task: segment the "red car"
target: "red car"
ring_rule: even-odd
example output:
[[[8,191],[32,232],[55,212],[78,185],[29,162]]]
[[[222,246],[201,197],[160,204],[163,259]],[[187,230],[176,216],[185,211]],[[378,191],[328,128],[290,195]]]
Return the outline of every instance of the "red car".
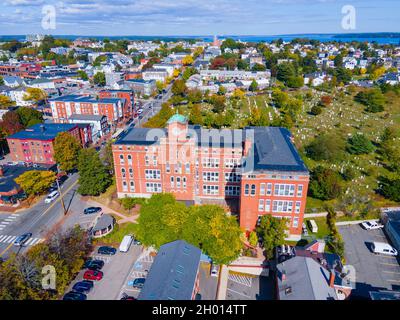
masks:
[[[85,272],[83,278],[86,280],[93,280],[98,281],[102,279],[103,277],[103,272],[95,270],[89,270]]]

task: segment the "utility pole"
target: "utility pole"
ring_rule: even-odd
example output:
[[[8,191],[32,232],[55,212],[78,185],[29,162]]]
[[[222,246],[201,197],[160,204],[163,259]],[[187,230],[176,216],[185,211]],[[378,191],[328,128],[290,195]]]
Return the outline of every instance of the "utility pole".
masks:
[[[61,201],[62,206],[64,214],[65,215],[67,214],[67,210],[66,210],[64,201],[62,192],[61,191],[61,190],[58,178],[60,172],[58,163],[57,165],[57,177],[56,179],[58,191],[60,195]]]

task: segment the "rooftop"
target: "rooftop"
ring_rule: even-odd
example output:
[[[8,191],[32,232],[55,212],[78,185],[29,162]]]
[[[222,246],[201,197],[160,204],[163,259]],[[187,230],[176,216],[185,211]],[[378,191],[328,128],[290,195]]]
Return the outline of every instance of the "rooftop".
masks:
[[[138,300],[191,300],[197,276],[200,261],[201,253],[200,249],[182,240],[178,240],[173,242],[165,244],[161,247],[152,265],[143,288],[139,296]]]
[[[26,129],[9,136],[6,138],[15,139],[28,139],[41,140],[46,141],[55,139],[58,134],[64,132],[69,131],[76,127],[76,124],[54,124],[46,123],[44,124],[37,124],[30,127]]]
[[[54,101],[71,102],[77,102],[96,103],[116,103],[122,100],[123,99],[114,98],[94,99],[96,98],[86,96],[74,95],[64,95],[66,96],[61,96],[56,98],[50,99],[50,101]]]
[[[68,118],[71,120],[75,120],[92,121],[99,121],[107,117],[103,115],[99,115],[81,114],[73,114]]]

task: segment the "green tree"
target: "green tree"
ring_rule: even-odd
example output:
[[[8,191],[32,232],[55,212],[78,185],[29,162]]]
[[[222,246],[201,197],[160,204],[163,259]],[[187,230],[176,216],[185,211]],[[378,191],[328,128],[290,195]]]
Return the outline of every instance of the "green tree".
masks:
[[[190,112],[189,119],[189,121],[193,124],[203,125],[203,120],[201,110],[201,105],[197,104],[194,104]]]
[[[292,78],[296,76],[296,71],[292,63],[282,63],[277,66],[277,79],[280,81],[284,82],[285,84]]]
[[[380,177],[380,181],[379,190],[380,192],[384,197],[393,201],[400,202],[400,179],[398,178],[386,177]]]
[[[318,166],[312,171],[311,175],[311,179],[309,189],[310,195],[315,198],[323,200],[329,200],[337,198],[342,192],[342,188],[339,174],[331,169]]]
[[[257,246],[258,242],[258,237],[256,232],[252,231],[249,236],[249,241],[250,245],[254,247]]]
[[[105,73],[102,72],[98,72],[94,75],[93,80],[94,84],[99,85],[97,86],[103,87],[107,84],[106,83]]]
[[[16,113],[19,115],[21,124],[26,128],[34,125],[39,123],[43,123],[43,113],[32,108],[25,107],[21,107],[17,109]]]
[[[265,215],[261,217],[259,226],[257,228],[257,233],[261,238],[263,243],[263,247],[265,251],[265,255],[267,259],[273,259],[273,252],[274,248],[280,245],[284,244],[285,238],[285,231],[287,230],[286,219],[281,219],[274,217],[271,215]]]
[[[368,112],[375,113],[384,111],[384,105],[386,102],[385,96],[383,95],[381,90],[378,88],[373,88],[375,89],[370,89],[366,91],[362,91],[357,94],[354,99],[358,102],[366,106],[366,111]]]
[[[187,92],[187,88],[184,80],[180,79],[179,79],[175,81],[172,86],[172,90],[171,88],[173,94],[176,95],[184,96]]]
[[[31,171],[27,171],[15,179],[15,181],[24,191],[28,195],[38,195],[42,194],[47,191],[50,187],[56,180],[56,174],[51,171],[45,171],[33,170]]]
[[[257,84],[256,80],[253,79],[249,87],[249,91],[254,92],[258,90],[258,82]]]
[[[339,160],[343,157],[345,146],[343,139],[335,134],[321,134],[314,139],[306,148],[307,156],[314,160],[320,161],[321,160],[327,160],[331,162],[334,162]]]
[[[98,154],[94,148],[90,148],[88,149],[82,149],[79,154],[78,160],[79,180],[79,187],[78,192],[83,195],[88,195],[97,196],[106,191],[112,182],[112,179],[106,167],[102,162]]]
[[[73,136],[68,132],[63,132],[58,134],[54,142],[54,158],[56,162],[60,165],[61,170],[68,171],[76,168],[78,163],[78,157],[79,153],[82,148],[80,143],[77,138]]]
[[[322,113],[322,108],[318,105],[316,105],[312,107],[310,112],[312,112],[310,113],[316,116]]]
[[[300,87],[304,86],[304,80],[302,76],[293,76],[295,77],[290,77],[287,81],[287,83],[288,87],[293,88],[302,88]]]
[[[86,72],[82,70],[78,70],[77,72],[79,77],[83,80],[86,81],[89,79],[87,74]]]
[[[348,144],[347,149],[349,153],[358,155],[361,154],[366,154],[370,153],[375,150],[374,146],[371,141],[362,134],[356,134],[354,135],[348,139]]]

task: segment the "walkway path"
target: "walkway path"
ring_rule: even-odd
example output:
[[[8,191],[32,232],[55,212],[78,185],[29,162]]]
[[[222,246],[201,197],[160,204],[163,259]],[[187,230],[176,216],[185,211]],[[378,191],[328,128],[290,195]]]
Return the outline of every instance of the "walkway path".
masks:
[[[139,216],[139,214],[138,214],[131,216],[127,216],[118,212],[114,210],[109,208],[103,204],[90,199],[87,202],[89,206],[94,206],[103,208],[103,211],[107,213],[111,213],[121,218],[116,222],[119,224],[128,223],[126,222],[136,223],[136,221]]]

